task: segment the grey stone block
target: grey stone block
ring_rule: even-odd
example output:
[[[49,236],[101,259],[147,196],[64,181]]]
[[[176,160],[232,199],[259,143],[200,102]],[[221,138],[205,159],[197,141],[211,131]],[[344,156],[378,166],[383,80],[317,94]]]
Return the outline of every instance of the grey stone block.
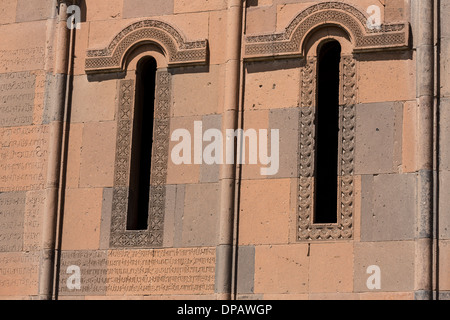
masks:
[[[402,132],[403,104],[400,102],[386,102],[384,103],[379,103],[361,104],[356,107],[356,135],[355,158],[355,170],[356,174],[370,174],[391,173],[398,172],[398,166],[401,165],[402,153]]]
[[[299,108],[287,108],[285,109],[276,109],[270,110],[269,117],[269,130],[279,130],[279,172],[269,178],[288,178],[297,176],[298,160],[298,152]],[[275,151],[271,144],[271,134],[269,131],[268,144],[268,155],[271,155],[271,151]]]
[[[207,164],[203,161],[202,165],[200,167],[200,183],[218,182],[220,169],[220,164]],[[203,132],[209,129],[217,129],[222,132],[222,115],[206,115],[208,116],[203,116],[202,120],[203,128]],[[203,142],[203,149],[209,144],[214,142]],[[225,160],[225,154],[223,158]]]
[[[361,241],[368,241],[405,240],[414,238],[415,226],[416,198],[416,178],[415,174],[393,174],[391,175],[375,175],[377,176],[366,175],[362,176],[362,197],[361,220]]]
[[[202,184],[186,185],[185,192],[182,234],[182,245],[187,247],[192,246],[216,246],[216,234],[218,226],[219,196],[219,189],[218,184],[209,184]]]
[[[238,251],[238,259],[237,263],[238,267],[237,272],[237,294],[247,294],[254,293],[254,284],[255,262],[255,250],[254,246],[239,246]]]

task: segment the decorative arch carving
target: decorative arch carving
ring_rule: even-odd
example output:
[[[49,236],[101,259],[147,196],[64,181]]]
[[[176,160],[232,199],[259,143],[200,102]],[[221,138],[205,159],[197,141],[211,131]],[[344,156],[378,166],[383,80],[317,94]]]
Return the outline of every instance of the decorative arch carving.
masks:
[[[85,67],[86,73],[113,72],[119,72],[124,71],[125,61],[129,53],[137,46],[142,44],[151,43],[155,44],[161,48],[166,56],[169,66],[195,64],[206,64],[207,60],[207,49],[208,45],[207,40],[202,40],[190,42],[177,30],[167,23],[156,20],[143,20],[130,25],[117,34],[106,48],[98,50],[88,50]]]
[[[258,35],[251,35],[246,37],[245,42],[245,59],[255,59],[267,57],[282,56],[304,56],[304,45],[305,41],[312,31],[318,28],[329,25],[335,25],[345,30],[349,35],[354,47],[354,52],[366,52],[383,50],[406,49],[409,47],[409,26],[407,23],[393,24],[383,24],[380,29],[371,29],[367,27],[367,21],[368,17],[358,9],[348,4],[340,2],[324,2],[309,7],[296,16],[283,32],[274,34]]]

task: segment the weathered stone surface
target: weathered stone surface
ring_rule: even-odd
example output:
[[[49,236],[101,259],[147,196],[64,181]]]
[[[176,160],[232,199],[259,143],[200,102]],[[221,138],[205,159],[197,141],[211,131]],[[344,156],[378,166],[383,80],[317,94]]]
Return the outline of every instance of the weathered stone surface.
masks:
[[[80,187],[113,187],[116,138],[116,122],[112,121],[108,122],[96,123],[86,123],[83,132],[83,142],[81,155],[80,174]]]
[[[70,295],[70,296],[99,295],[106,295],[107,279],[107,251],[103,250],[98,250],[96,251],[63,251],[61,254],[60,263],[59,286],[59,294],[63,296]],[[72,270],[68,268],[73,266],[78,267],[80,272],[80,288],[78,289],[71,286],[74,283],[73,278],[77,274]]]
[[[343,293],[348,293],[353,291],[353,276],[352,272],[353,268],[353,243],[349,243],[313,243],[310,245],[309,290],[310,293],[333,293],[340,292],[339,296]]]
[[[398,172],[402,157],[401,149],[402,139],[402,115],[403,111],[401,103],[378,103],[374,104],[365,104],[356,106],[356,135],[355,158],[355,172],[358,174],[367,174],[390,173]]]
[[[218,184],[211,184],[186,185],[185,190],[184,212],[183,213],[182,244],[184,247],[191,246],[212,246],[216,244],[216,239],[218,222],[219,194],[219,188]]]
[[[48,154],[47,150],[48,144],[48,136],[49,130],[48,126],[27,126],[25,127],[17,127],[0,129],[0,192],[18,191],[43,189],[45,181],[47,168],[46,161]]]
[[[62,235],[62,250],[98,250],[100,243],[101,216],[103,193],[103,189],[85,188],[87,189],[70,189],[66,190],[64,221]]]
[[[146,0],[123,0],[123,18],[147,17],[168,15],[173,14],[174,6],[174,0],[158,0],[150,2]]]
[[[237,277],[237,292],[240,294],[248,294],[254,292],[254,287],[255,265],[255,246],[239,246],[237,255],[238,259]]]
[[[414,287],[414,242],[410,241],[391,241],[387,242],[381,242],[355,243],[354,252],[354,288],[355,292],[410,292]],[[372,265],[376,265],[380,268],[381,276],[380,274],[381,289],[370,290],[367,286],[366,281],[372,275],[367,273],[367,268]]]
[[[310,259],[308,256],[308,245],[304,244],[291,245],[257,246],[255,249],[255,284],[254,293],[262,293],[295,294],[308,292],[310,278],[308,272],[310,265]]]
[[[383,241],[406,240],[413,239],[415,227],[414,225],[416,206],[416,178],[414,174],[399,174],[395,175],[390,175],[362,176],[362,196],[361,219],[361,241]]]
[[[239,216],[240,220],[239,222],[240,230],[239,243],[243,245],[258,244],[283,244],[288,242],[289,236],[290,188],[290,179],[268,179],[266,180],[246,180],[242,181],[241,192],[241,210]]]
[[[19,296],[33,295],[37,294],[38,290],[39,253],[33,252],[26,253],[18,252],[13,253],[0,253],[0,296],[7,296],[5,295],[14,296],[14,295]]]
[[[14,73],[0,74],[0,127],[23,126],[33,124],[33,115],[35,98],[36,78],[36,74],[29,72],[18,72]]]
[[[179,294],[210,294],[214,293],[215,266],[215,248],[203,248],[162,249],[142,250],[108,250],[107,295],[146,295]]]
[[[51,16],[52,8],[51,2],[47,1],[35,0],[17,0],[17,7],[16,11],[17,13],[16,18],[16,22],[22,22],[38,20],[45,20]]]

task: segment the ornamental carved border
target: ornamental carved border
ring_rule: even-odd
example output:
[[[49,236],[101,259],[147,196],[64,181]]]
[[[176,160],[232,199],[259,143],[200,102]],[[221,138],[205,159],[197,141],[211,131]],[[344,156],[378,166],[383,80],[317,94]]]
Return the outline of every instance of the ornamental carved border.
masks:
[[[86,73],[113,72],[124,72],[125,62],[126,56],[136,45],[144,43],[152,43],[161,47],[168,60],[168,65],[171,66],[189,64],[206,64],[208,55],[208,44],[207,40],[202,40],[190,42],[186,40],[178,30],[164,22],[156,20],[143,20],[132,24],[124,29],[118,34],[114,38],[107,47],[99,50],[88,50],[85,66]]]
[[[409,23],[387,24],[382,25],[380,29],[368,28],[367,21],[369,17],[356,8],[348,4],[340,2],[324,2],[309,7],[296,16],[283,32],[274,34],[258,35],[250,35],[245,38],[245,59],[249,60],[267,57],[280,56],[304,56],[303,48],[308,35],[317,27],[329,25],[335,25],[346,30],[349,34],[353,43],[354,48],[354,52],[366,52],[382,50],[407,49],[409,46]]]
[[[301,106],[299,124],[299,144],[298,173],[299,171],[297,206],[298,213],[297,222],[297,241],[326,240],[353,239],[354,193],[354,161],[356,114],[357,79],[356,62],[352,56],[343,56],[341,66],[341,94],[343,98],[343,104],[339,106],[339,124],[340,130],[338,174],[336,183],[338,183],[338,193],[337,224],[315,224],[313,219],[314,211],[314,188],[315,166],[314,168],[316,146],[315,133],[316,103],[316,77],[317,59],[307,60],[302,70],[301,95]]]
[[[163,236],[165,205],[167,168],[169,148],[171,81],[171,73],[157,71],[154,128],[154,136],[150,187],[148,229],[144,230],[126,230],[129,191],[132,131],[135,87],[135,80],[121,80],[119,84],[119,103],[116,146],[114,181],[110,233],[110,247],[161,247],[163,243]]]

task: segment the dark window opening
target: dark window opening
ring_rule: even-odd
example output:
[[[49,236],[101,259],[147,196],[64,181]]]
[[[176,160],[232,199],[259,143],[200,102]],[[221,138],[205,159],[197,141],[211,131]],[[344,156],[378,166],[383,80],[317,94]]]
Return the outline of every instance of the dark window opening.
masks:
[[[341,47],[338,41],[331,41],[324,44],[320,50],[318,61],[317,109],[316,128],[316,167],[315,190],[315,206],[314,223],[337,223],[338,189],[338,160],[339,138],[339,88],[340,66]]]
[[[131,163],[129,193],[129,200],[127,222],[127,230],[146,230],[148,226],[151,167],[153,137],[154,109],[157,64],[154,58],[146,57],[139,61],[136,74],[136,93],[134,114],[132,136]]]

